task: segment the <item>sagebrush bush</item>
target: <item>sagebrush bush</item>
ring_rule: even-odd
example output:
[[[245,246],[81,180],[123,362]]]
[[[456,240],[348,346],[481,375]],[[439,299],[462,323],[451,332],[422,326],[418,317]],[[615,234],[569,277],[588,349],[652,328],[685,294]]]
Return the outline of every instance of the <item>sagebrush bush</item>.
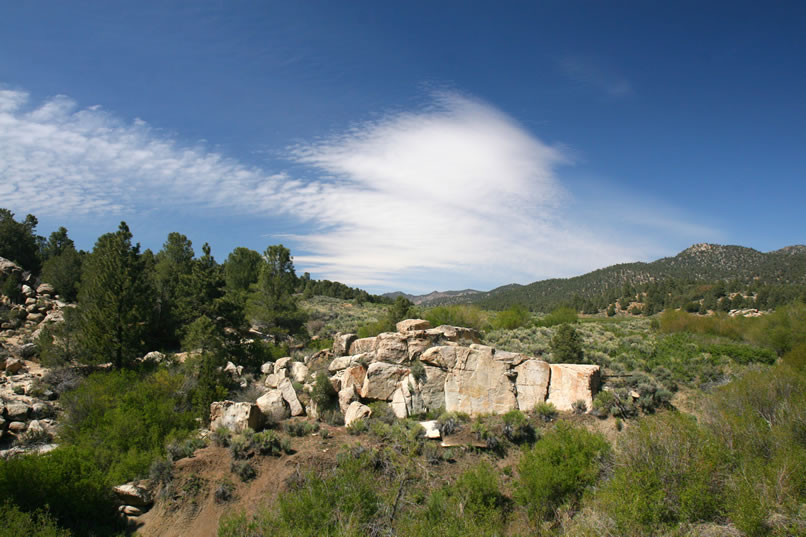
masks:
[[[253,466],[247,461],[233,461],[231,465],[231,472],[237,475],[243,482],[247,482],[253,479],[257,476],[257,473]]]
[[[540,402],[535,405],[534,410],[538,417],[545,422],[550,422],[554,420],[558,415],[558,411],[554,404],[549,402]]]

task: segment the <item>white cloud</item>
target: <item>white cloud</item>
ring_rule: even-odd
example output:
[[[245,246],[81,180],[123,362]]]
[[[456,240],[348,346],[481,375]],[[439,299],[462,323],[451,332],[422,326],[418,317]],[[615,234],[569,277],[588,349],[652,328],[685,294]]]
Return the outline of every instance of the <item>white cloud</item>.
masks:
[[[140,119],[128,124],[98,107],[80,109],[68,98],[60,95],[31,108],[24,92],[0,89],[0,206],[41,215],[64,216],[107,214],[143,214],[153,207],[222,207],[238,215],[286,215],[290,229],[298,229],[301,221],[312,231],[294,235],[297,268],[355,285],[428,291],[436,287],[493,286],[516,281],[523,283],[546,277],[572,275],[609,264],[638,259],[662,248],[644,237],[639,248],[623,237],[608,235],[572,216],[567,209],[571,197],[558,178],[556,168],[572,163],[566,150],[544,143],[493,106],[456,93],[436,93],[432,105],[415,112],[393,114],[376,121],[360,124],[340,135],[289,149],[290,159],[307,167],[316,179],[302,180],[252,167],[199,146],[184,146]]]

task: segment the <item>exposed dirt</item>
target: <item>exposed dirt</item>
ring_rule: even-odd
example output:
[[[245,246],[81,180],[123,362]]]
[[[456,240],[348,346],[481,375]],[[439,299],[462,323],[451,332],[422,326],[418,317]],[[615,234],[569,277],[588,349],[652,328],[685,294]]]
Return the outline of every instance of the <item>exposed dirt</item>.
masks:
[[[336,456],[343,446],[350,446],[359,443],[368,444],[366,436],[361,438],[350,436],[343,427],[327,428],[331,435],[327,440],[317,434],[304,438],[291,438],[294,454],[277,457],[253,457],[250,461],[259,475],[254,479],[244,484],[231,470],[232,458],[228,449],[212,446],[198,450],[193,457],[180,460],[174,465],[174,476],[170,490],[160,490],[153,508],[141,516],[131,520],[138,536],[149,537],[214,537],[217,533],[220,518],[225,514],[241,511],[251,514],[272,503],[280,492],[286,488],[286,480],[297,471],[303,472],[311,467],[327,467],[336,464]],[[215,501],[215,490],[227,480],[234,485],[234,494],[230,501],[219,503]]]

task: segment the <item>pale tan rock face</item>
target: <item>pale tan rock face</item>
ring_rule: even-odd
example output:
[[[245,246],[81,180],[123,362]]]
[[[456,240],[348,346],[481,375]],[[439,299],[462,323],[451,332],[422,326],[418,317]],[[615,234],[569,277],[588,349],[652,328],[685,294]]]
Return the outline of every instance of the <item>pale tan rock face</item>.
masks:
[[[353,401],[348,407],[345,413],[345,426],[348,426],[357,420],[365,418],[370,416],[372,412],[370,408],[357,401]]]
[[[282,393],[278,390],[272,390],[257,399],[256,403],[263,415],[272,422],[276,423],[290,416],[290,409],[283,397]]]
[[[396,325],[396,330],[401,333],[405,333],[411,331],[422,330],[426,330],[432,327],[429,321],[421,319],[408,319],[398,322]]]
[[[357,400],[358,396],[356,392],[355,386],[351,386],[342,389],[338,392],[338,396],[339,406],[342,413],[345,415],[351,403]]]
[[[360,396],[363,398],[383,400],[390,400],[392,395],[397,387],[398,382],[409,374],[409,369],[401,366],[382,362],[375,362],[369,365],[364,382],[360,391]]]
[[[516,381],[516,386],[518,406],[520,410],[527,411],[532,410],[537,403],[545,402],[547,397],[551,374],[551,369],[549,364],[544,361],[531,359],[523,362],[514,368],[517,374]]]
[[[290,379],[286,378],[280,381],[277,388],[282,394],[284,400],[289,405],[291,416],[296,416],[301,415],[305,412],[297,397],[296,392],[293,387]]]
[[[366,377],[367,371],[362,365],[354,365],[344,370],[344,372],[341,378],[341,388],[344,389],[353,386],[357,389],[361,389],[364,383]]]
[[[390,332],[380,334],[376,337],[375,348],[375,359],[378,361],[398,364],[402,364],[408,360],[408,354],[406,336],[402,334]]]
[[[334,336],[333,349],[333,355],[337,357],[349,354],[350,346],[357,338],[356,334],[350,334],[352,333],[344,334],[338,333]]]
[[[457,363],[465,361],[471,349],[467,347],[451,346],[438,346],[430,348],[421,355],[420,360],[427,364],[447,370],[453,369]]]
[[[301,362],[291,362],[289,369],[290,371],[290,376],[294,382],[303,383],[308,375],[308,367]]]
[[[435,410],[445,406],[445,390],[444,388],[447,372],[440,368],[427,365],[424,365],[425,371],[425,378],[419,384],[420,397],[425,410]]]
[[[445,384],[445,407],[448,412],[457,411],[475,415],[486,413],[500,414],[516,408],[515,385],[508,375],[509,367],[506,363],[494,360],[491,348],[472,348],[462,359],[458,359],[454,368],[447,373]]]
[[[211,403],[211,421],[210,428],[213,432],[220,427],[226,428],[234,432],[241,432],[247,428],[255,430],[259,429],[262,424],[263,418],[261,411],[256,404],[245,402],[221,401]]]
[[[563,364],[551,364],[551,377],[549,387],[548,402],[552,403],[558,410],[571,411],[573,403],[578,400],[584,401],[588,409],[592,408],[593,397],[598,390],[600,379],[600,369],[598,365]]]
[[[348,354],[353,355],[372,352],[374,351],[376,343],[376,337],[370,337],[364,338],[357,339],[350,344]]]

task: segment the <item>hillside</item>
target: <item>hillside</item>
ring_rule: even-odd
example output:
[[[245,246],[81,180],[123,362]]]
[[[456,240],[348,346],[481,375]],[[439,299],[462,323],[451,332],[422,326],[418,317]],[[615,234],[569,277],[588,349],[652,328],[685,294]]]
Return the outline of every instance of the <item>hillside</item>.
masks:
[[[675,282],[681,296],[687,293],[691,284],[721,281],[738,282],[741,291],[756,290],[763,286],[803,286],[806,282],[806,246],[800,245],[786,247],[772,252],[764,253],[743,246],[728,246],[702,243],[694,245],[676,255],[648,263],[637,262],[614,265],[572,278],[556,278],[534,282],[526,285],[510,284],[486,292],[461,296],[448,296],[419,302],[424,305],[475,303],[486,308],[501,309],[520,303],[534,310],[549,310],[561,304],[572,304],[575,296],[579,306],[586,301],[595,302],[594,307],[605,307],[623,296],[645,291],[648,286],[662,282]]]
[[[451,303],[472,300],[475,295],[483,292],[471,289],[465,289],[458,291],[447,291],[441,292],[436,290],[430,293],[423,295],[417,295],[407,294],[399,291],[386,293],[380,296],[394,300],[399,295],[417,305],[430,305],[442,303]]]

